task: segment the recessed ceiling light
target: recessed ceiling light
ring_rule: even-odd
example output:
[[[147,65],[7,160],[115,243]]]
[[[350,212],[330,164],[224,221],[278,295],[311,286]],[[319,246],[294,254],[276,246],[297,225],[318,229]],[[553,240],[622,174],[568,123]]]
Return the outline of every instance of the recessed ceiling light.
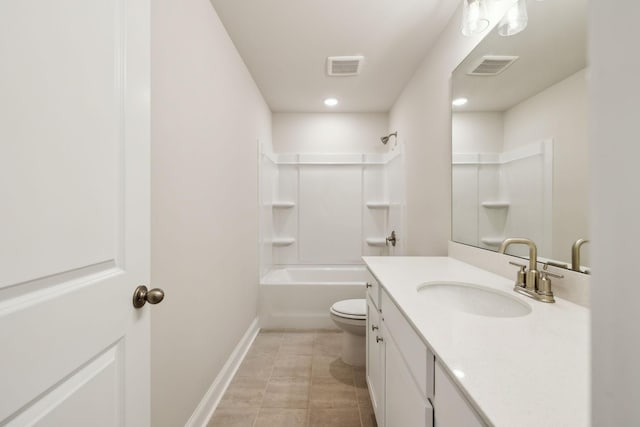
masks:
[[[465,105],[468,101],[468,99],[466,98],[457,98],[452,101],[452,105],[455,106],[461,106]]]
[[[338,104],[338,100],[335,98],[328,98],[324,100],[324,104],[329,107],[333,107],[337,105]]]

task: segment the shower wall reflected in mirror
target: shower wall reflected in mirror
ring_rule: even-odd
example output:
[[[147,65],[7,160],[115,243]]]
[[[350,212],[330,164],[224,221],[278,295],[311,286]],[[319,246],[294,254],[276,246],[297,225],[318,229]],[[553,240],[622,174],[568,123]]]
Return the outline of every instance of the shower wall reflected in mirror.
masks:
[[[588,164],[587,117],[586,0],[568,0],[560,2],[541,2],[530,0],[527,4],[529,15],[529,26],[520,33],[510,37],[501,36],[494,28],[452,74],[452,240],[488,250],[497,250],[502,240],[509,237],[525,237],[535,240],[542,258],[571,268],[571,246],[580,239],[588,239]],[[582,246],[581,269],[589,265],[588,244]],[[513,246],[508,251],[513,255],[527,257],[526,249]],[[487,65],[494,69],[487,73]]]

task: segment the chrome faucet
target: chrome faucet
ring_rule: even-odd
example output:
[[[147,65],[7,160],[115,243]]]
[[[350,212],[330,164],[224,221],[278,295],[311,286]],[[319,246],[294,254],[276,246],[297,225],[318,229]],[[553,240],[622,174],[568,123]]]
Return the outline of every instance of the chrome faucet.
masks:
[[[578,272],[583,272],[581,269],[580,254],[581,246],[586,243],[590,243],[588,239],[578,239],[573,243],[572,248],[572,262],[571,269]]]
[[[504,254],[507,248],[513,244],[526,244],[529,248],[529,270],[527,271],[526,265],[510,262],[510,264],[520,267],[513,290],[542,302],[553,303],[555,301],[551,287],[551,281],[549,277],[563,278],[563,276],[553,274],[547,271],[547,264],[545,264],[543,271],[539,272],[537,269],[537,248],[535,244],[532,240],[524,238],[508,238],[503,241],[500,247],[499,252]]]

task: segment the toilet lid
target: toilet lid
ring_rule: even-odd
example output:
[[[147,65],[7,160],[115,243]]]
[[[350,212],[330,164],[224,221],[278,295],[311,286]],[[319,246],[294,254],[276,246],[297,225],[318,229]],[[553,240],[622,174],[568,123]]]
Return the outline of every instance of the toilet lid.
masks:
[[[351,317],[359,317],[366,318],[366,299],[349,299],[336,302],[332,307],[332,310],[337,313],[345,315]]]

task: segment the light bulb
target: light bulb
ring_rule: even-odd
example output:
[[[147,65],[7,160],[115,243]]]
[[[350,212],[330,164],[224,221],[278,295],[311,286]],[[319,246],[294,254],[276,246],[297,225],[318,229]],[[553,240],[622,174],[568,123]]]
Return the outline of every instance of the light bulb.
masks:
[[[528,16],[526,6],[526,0],[518,0],[506,13],[498,25],[498,33],[502,36],[509,36],[514,35],[522,31],[527,27],[528,21]]]
[[[486,0],[463,0],[463,18],[461,31],[463,35],[468,36],[480,34],[489,27],[489,22],[486,4]]]

